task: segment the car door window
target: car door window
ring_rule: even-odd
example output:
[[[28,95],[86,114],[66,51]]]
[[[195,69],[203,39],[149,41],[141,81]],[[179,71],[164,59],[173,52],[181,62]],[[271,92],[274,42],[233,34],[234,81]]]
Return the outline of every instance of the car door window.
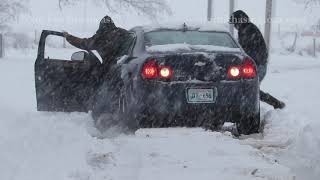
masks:
[[[134,45],[134,43],[136,36],[134,33],[130,33],[129,37],[123,42],[122,43],[118,56],[120,58],[124,56],[127,56],[131,54],[132,49]]]
[[[52,35],[50,35],[46,38],[45,51],[44,55],[45,59],[62,60],[67,61],[71,61],[71,58],[72,54],[78,51],[82,51],[82,50],[75,47],[66,41],[64,37]]]

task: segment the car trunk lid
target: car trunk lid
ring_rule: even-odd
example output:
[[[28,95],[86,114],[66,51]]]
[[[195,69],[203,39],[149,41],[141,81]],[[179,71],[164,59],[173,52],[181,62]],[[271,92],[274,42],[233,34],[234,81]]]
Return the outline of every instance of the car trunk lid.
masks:
[[[174,75],[171,81],[181,81],[183,82],[196,80],[206,82],[214,82],[218,81],[225,80],[227,76],[227,68],[231,65],[237,65],[242,63],[242,59],[240,54],[228,53],[183,53],[179,54],[168,54],[164,55],[160,58],[155,58],[160,66],[171,66],[174,72]]]

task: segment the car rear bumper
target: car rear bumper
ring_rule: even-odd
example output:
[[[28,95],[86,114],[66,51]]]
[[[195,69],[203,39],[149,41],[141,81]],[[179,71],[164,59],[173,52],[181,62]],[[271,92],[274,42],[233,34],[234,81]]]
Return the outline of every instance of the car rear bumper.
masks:
[[[230,81],[207,83],[164,82],[148,81],[139,81],[142,83],[137,83],[133,89],[137,89],[138,91],[133,93],[136,100],[135,108],[139,114],[155,115],[156,116],[163,119],[193,119],[211,118],[215,123],[230,122],[235,122],[235,116],[242,114],[251,114],[255,115],[259,114],[260,109],[259,102],[259,83],[257,79],[251,79],[253,80]],[[214,103],[188,103],[187,96],[187,88],[198,89],[215,89],[216,94]]]

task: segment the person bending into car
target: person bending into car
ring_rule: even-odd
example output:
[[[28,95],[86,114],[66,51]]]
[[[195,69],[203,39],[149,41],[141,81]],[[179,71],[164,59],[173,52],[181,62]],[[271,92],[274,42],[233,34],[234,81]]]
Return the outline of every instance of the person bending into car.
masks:
[[[134,38],[127,30],[120,28],[116,27],[113,21],[109,16],[105,16],[100,22],[99,28],[93,36],[89,38],[80,38],[73,36],[66,32],[64,32],[64,36],[69,43],[77,48],[89,51],[90,50],[96,50],[99,54],[103,61],[101,67],[99,67],[99,78],[98,82],[93,82],[97,84],[97,93],[91,98],[89,103],[92,104],[93,115],[97,115],[97,117],[94,117],[97,128],[101,128],[102,130],[106,126],[111,126],[111,124],[107,125],[103,123],[111,123],[116,121],[116,118],[110,119],[117,110],[119,100],[121,85],[121,79],[119,71],[119,67],[117,65],[117,61],[121,56],[126,55],[129,50]],[[110,110],[108,116],[102,116],[105,112],[106,109]],[[104,103],[99,103],[99,101],[104,101]]]
[[[238,31],[238,36],[239,42],[242,47],[248,56],[249,55],[254,60],[257,66],[257,70],[260,82],[263,80],[266,75],[267,71],[268,59],[268,50],[264,39],[262,34],[256,25],[250,22],[248,15],[244,11],[238,10],[232,14],[230,18],[229,23],[234,25],[234,26]],[[260,90],[260,97],[261,101],[265,102],[271,105],[276,109],[281,109],[285,107],[284,103],[278,100],[269,94],[264,92]]]
[[[116,27],[113,21],[109,16],[105,16],[100,22],[99,28],[96,33],[92,37],[88,38],[79,38],[71,35],[67,32],[64,32],[64,36],[69,43],[74,46],[80,49],[87,50],[96,50],[99,54],[103,60],[103,65],[107,67],[113,65],[111,64],[116,64],[116,59],[120,56],[125,54],[128,49],[129,44],[130,46],[130,41],[132,37],[128,31],[124,29]]]

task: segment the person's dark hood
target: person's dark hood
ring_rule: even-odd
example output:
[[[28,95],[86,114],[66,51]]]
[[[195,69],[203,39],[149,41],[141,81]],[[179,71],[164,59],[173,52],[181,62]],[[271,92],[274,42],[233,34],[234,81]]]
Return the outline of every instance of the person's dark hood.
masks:
[[[105,16],[100,22],[99,28],[97,32],[98,33],[102,33],[107,32],[113,30],[117,28],[114,23],[112,19],[108,16]]]
[[[247,24],[250,23],[250,19],[248,15],[243,11],[241,10],[237,10],[239,11],[236,11],[233,13],[232,14],[229,21],[230,24],[239,25]]]

